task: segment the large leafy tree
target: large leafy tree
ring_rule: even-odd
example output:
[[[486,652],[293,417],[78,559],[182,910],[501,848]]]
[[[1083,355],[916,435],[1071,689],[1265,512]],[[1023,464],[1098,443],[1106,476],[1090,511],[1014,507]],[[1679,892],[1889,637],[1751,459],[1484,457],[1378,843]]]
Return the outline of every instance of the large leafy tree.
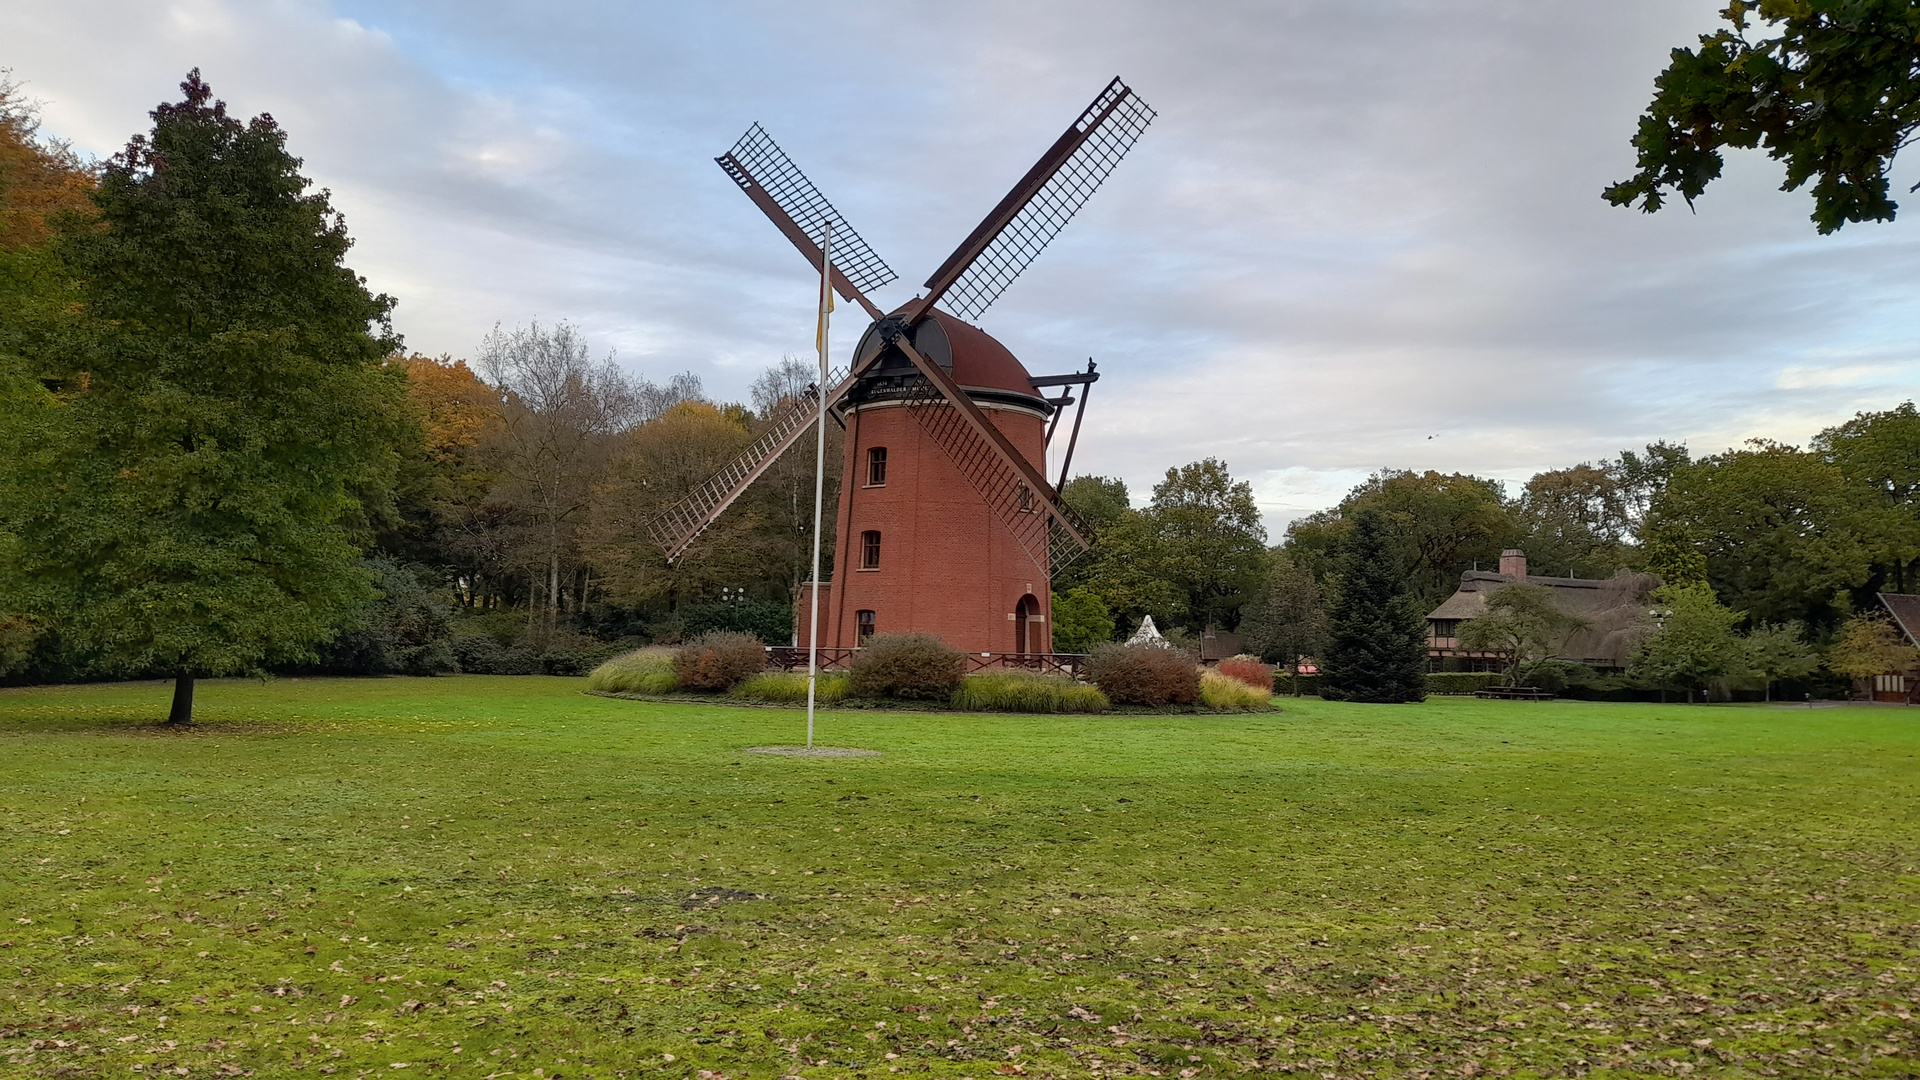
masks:
[[[1329,619],[1328,645],[1322,671],[1322,697],[1376,703],[1399,703],[1423,700],[1427,651],[1425,626],[1391,541],[1388,526],[1379,511],[1363,510],[1353,518],[1337,564],[1338,588]]]
[[[1821,233],[1831,233],[1849,222],[1893,220],[1898,206],[1889,194],[1892,161],[1920,126],[1920,6],[1907,0],[1735,0],[1721,13],[1727,25],[1699,39],[1698,49],[1674,48],[1667,68],[1656,78],[1654,96],[1632,142],[1638,152],[1637,173],[1604,192],[1610,202],[1656,212],[1674,191],[1691,204],[1723,170],[1722,148],[1761,148],[1785,166],[1784,191],[1812,183],[1813,221]]]
[[[374,295],[343,261],[351,241],[326,192],[312,191],[272,117],[233,118],[195,71],[183,82],[184,100],[155,108],[152,127],[107,163],[95,194],[98,223],[66,231],[55,247],[77,284],[77,327],[60,360],[70,378],[28,448],[6,464],[13,486],[0,529],[14,534],[7,590],[106,673],[165,673],[176,677],[172,721],[190,720],[194,677],[255,671],[270,663],[307,660],[374,591],[359,562],[361,499],[389,483],[405,418],[403,375],[381,361],[399,345],[388,320],[392,299]]]
[[[1492,568],[1502,550],[1520,541],[1521,534],[1499,482],[1462,474],[1383,470],[1352,490],[1333,512],[1324,511],[1291,524],[1285,548],[1296,561],[1324,580],[1331,573],[1354,518],[1367,510],[1378,514],[1397,563],[1402,566],[1423,610],[1432,608],[1458,587],[1460,572],[1479,566]]]
[[[1706,579],[1726,602],[1765,622],[1801,621],[1815,625],[1833,625],[1852,604],[1851,591],[1867,582],[1874,537],[1884,530],[1884,509],[1874,506],[1864,489],[1846,483],[1839,467],[1791,446],[1756,440],[1743,449],[1706,457],[1678,469],[1655,504],[1650,532],[1654,567],[1673,584],[1686,580],[1678,560],[1690,550],[1704,557]]]
[[[1233,480],[1224,461],[1210,458],[1169,470],[1155,489],[1146,514],[1158,539],[1161,556],[1159,574],[1185,595],[1189,626],[1196,631],[1213,624],[1229,630],[1238,624],[1241,607],[1260,587],[1265,571],[1266,535],[1249,482]]]
[[[1884,412],[1857,414],[1852,420],[1822,432],[1813,440],[1812,450],[1835,468],[1850,487],[1862,493],[1873,510],[1874,527],[1867,538],[1876,581],[1903,593],[1920,587],[1920,414],[1911,400]]]
[[[1536,574],[1563,572],[1575,577],[1605,578],[1627,561],[1631,521],[1615,468],[1585,464],[1538,473],[1527,482],[1515,510],[1516,523],[1524,535],[1522,545]]]

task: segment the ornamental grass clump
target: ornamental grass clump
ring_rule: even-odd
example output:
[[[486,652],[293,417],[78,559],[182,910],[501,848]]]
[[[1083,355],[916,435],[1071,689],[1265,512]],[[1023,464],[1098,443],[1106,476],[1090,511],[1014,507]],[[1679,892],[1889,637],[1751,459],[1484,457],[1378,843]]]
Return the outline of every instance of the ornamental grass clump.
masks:
[[[728,696],[751,701],[773,704],[804,704],[807,698],[807,676],[805,672],[766,671],[751,676],[731,689]],[[836,703],[844,700],[849,694],[850,676],[845,672],[822,672],[818,676],[815,694],[816,703]]]
[[[1274,686],[1274,666],[1259,662],[1256,657],[1241,655],[1220,661],[1216,669],[1219,674],[1239,681],[1257,689],[1271,691]]]
[[[673,692],[679,687],[675,667],[675,650],[670,647],[649,647],[607,660],[588,674],[589,690],[607,693],[628,693],[661,694]]]
[[[1014,670],[985,672],[968,675],[952,700],[953,708],[965,711],[1026,713],[1095,713],[1107,711],[1111,706],[1107,698],[1098,688],[1065,677],[1040,675],[1032,672]]]
[[[948,647],[939,638],[925,634],[883,634],[874,637],[856,653],[852,665],[850,688],[852,694],[859,697],[943,701],[949,700],[961,688],[964,655]]]
[[[759,639],[749,634],[722,632],[703,634],[680,647],[674,656],[674,667],[681,689],[701,691],[725,691],[764,670],[766,660],[765,647]]]
[[[1189,705],[1197,700],[1199,693],[1199,675],[1196,656],[1188,651],[1155,645],[1107,645],[1095,650],[1086,662],[1086,674],[1113,704],[1146,706]]]
[[[1271,687],[1257,688],[1239,679],[1223,675],[1215,671],[1208,671],[1201,675],[1199,683],[1199,701],[1209,708],[1220,710],[1256,710],[1270,707],[1273,694]]]

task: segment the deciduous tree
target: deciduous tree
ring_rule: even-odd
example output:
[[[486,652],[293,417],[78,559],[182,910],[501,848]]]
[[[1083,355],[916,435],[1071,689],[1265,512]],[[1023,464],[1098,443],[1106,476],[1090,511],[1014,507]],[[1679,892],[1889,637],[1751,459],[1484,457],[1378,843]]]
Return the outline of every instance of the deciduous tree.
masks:
[[[1326,610],[1319,587],[1311,573],[1293,561],[1283,549],[1270,554],[1271,563],[1263,588],[1249,607],[1240,627],[1248,648],[1266,662],[1294,667],[1304,658],[1321,656],[1326,647],[1328,626]]]
[[[1589,621],[1561,610],[1555,601],[1553,591],[1543,586],[1514,582],[1498,587],[1487,597],[1487,612],[1464,622],[1458,629],[1458,641],[1469,650],[1498,652],[1510,658],[1509,682],[1520,687],[1541,664],[1557,658],[1571,635],[1590,626]]]
[[[1115,621],[1100,597],[1085,587],[1076,587],[1063,594],[1055,593],[1052,599],[1052,645],[1055,652],[1084,654],[1112,641],[1115,629]]]
[[[1605,199],[1619,206],[1637,203],[1648,213],[1663,207],[1667,192],[1676,192],[1691,204],[1723,170],[1722,148],[1761,148],[1786,167],[1782,190],[1795,190],[1812,182],[1813,220],[1821,234],[1831,233],[1849,222],[1893,219],[1898,208],[1888,191],[1893,159],[1920,127],[1920,7],[1907,0],[1732,0],[1722,14],[1728,25],[1700,37],[1697,49],[1674,48],[1668,66],[1655,80],[1655,94],[1632,142],[1638,154],[1636,175],[1605,190]]]
[[[1855,680],[1867,680],[1879,675],[1909,671],[1920,663],[1920,653],[1881,611],[1855,615],[1846,622],[1828,650],[1827,665],[1832,671]]]
[[[1745,665],[1752,672],[1762,677],[1765,683],[1764,699],[1770,701],[1772,685],[1778,680],[1804,678],[1818,669],[1820,662],[1818,654],[1805,639],[1805,626],[1798,623],[1762,624],[1753,628],[1744,639]]]
[[[31,451],[6,463],[12,480],[0,530],[15,535],[6,591],[107,672],[175,675],[174,722],[190,720],[194,677],[257,670],[273,662],[306,660],[372,592],[349,521],[360,509],[360,494],[389,484],[405,419],[401,375],[381,363],[399,344],[387,321],[392,299],[373,295],[343,261],[351,240],[324,192],[312,192],[273,119],[231,117],[195,71],[182,85],[185,100],[156,107],[152,133],[136,136],[101,172],[97,225],[65,231],[55,246],[77,283],[83,322],[62,357],[69,377],[56,421],[39,429]]]
[[[1732,630],[1745,616],[1722,605],[1709,587],[1702,585],[1686,586],[1664,586],[1653,594],[1658,608],[1628,667],[1631,676],[1653,686],[1685,690],[1691,703],[1696,692],[1706,689],[1713,679],[1740,674],[1745,669],[1742,643]]]
[[[1746,448],[1704,458],[1678,469],[1654,506],[1652,534],[1682,537],[1705,558],[1707,579],[1725,602],[1767,623],[1798,620],[1815,625],[1832,625],[1850,604],[1849,592],[1869,580],[1871,555],[1869,541],[1882,527],[1865,490],[1848,484],[1838,467],[1792,446],[1754,440]]]
[[[562,567],[577,561],[576,531],[592,500],[594,489],[612,459],[616,438],[642,416],[643,400],[639,388],[618,369],[611,356],[595,362],[580,330],[564,322],[546,329],[536,323],[509,331],[494,330],[484,341],[478,364],[503,401],[488,457],[502,479],[493,496],[518,508],[527,518],[521,560],[537,575],[533,613],[543,639],[557,628],[562,606]]]

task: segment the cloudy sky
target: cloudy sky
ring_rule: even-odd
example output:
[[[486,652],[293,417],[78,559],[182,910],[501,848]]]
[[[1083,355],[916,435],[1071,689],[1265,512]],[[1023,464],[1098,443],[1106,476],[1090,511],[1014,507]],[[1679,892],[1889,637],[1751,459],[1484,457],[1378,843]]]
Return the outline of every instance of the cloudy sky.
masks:
[[[870,0],[502,3],[497,0],[0,0],[0,62],[41,102],[47,130],[98,156],[117,150],[194,65],[236,112],[272,112],[358,238],[352,265],[400,302],[396,322],[415,351],[469,356],[492,325],[571,319],[630,369],[656,379],[692,369],[715,395],[741,398],[754,375],[782,355],[810,352],[812,284],[804,263],[712,162],[754,120],[763,123],[903,278],[875,298],[899,304],[1115,73],[1160,111],[1140,145],[1066,232],[981,320],[1038,374],[1102,364],[1075,470],[1125,476],[1139,500],[1165,467],[1214,454],[1253,483],[1274,534],[1381,467],[1470,471],[1509,480],[1667,437],[1708,453],[1756,436],[1796,442],[1860,409],[1885,408],[1914,395],[1920,250],[1911,220],[1817,236],[1805,193],[1780,193],[1771,163],[1743,156],[1698,205],[1650,216],[1606,206],[1598,192],[1631,171],[1630,135],[1668,49],[1712,27],[1723,0],[1402,0],[874,2]]]

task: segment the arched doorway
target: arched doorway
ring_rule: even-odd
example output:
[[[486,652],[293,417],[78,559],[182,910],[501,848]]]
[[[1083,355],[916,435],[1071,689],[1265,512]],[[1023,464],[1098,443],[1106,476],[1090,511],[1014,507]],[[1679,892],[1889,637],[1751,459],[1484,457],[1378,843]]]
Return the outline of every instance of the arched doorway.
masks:
[[[1016,606],[1014,617],[1014,653],[1027,654],[1039,651],[1035,646],[1041,641],[1040,626],[1034,621],[1039,612],[1038,600],[1031,593],[1022,596]]]

